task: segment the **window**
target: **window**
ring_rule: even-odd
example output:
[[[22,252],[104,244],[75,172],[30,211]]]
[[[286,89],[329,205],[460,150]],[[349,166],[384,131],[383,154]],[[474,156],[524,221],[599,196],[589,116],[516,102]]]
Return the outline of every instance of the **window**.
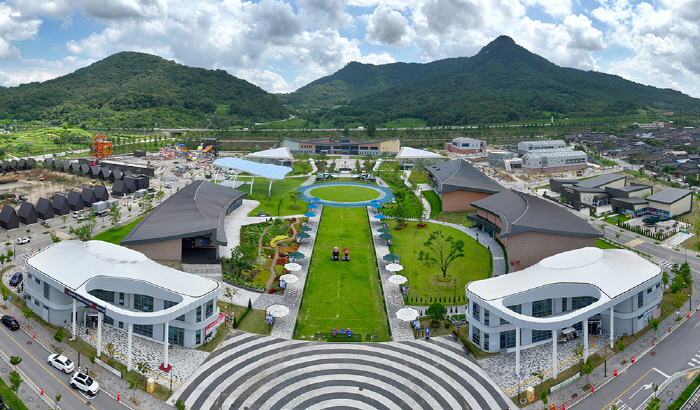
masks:
[[[515,330],[511,330],[509,331],[505,331],[500,333],[500,348],[503,349],[512,348],[516,346],[516,335]]]
[[[642,307],[644,302],[643,303],[644,292],[642,291],[641,290],[638,294],[638,308],[640,308]]]
[[[96,289],[88,292],[90,294],[96,297],[101,300],[108,302],[114,302],[114,292],[100,289]]]
[[[483,338],[483,344],[484,342],[483,350],[488,351],[489,351],[489,343],[490,345],[489,338],[489,333],[484,333]]]
[[[473,318],[479,321],[481,320],[480,315],[480,306],[475,302],[473,302],[472,312]]]
[[[652,292],[652,287],[648,288],[646,293],[648,294]]]
[[[490,314],[488,310],[486,309],[484,309],[484,324],[487,326],[489,326],[490,318]]]
[[[168,342],[174,345],[184,346],[184,337],[185,331],[181,328],[169,326],[168,338]]]
[[[44,282],[44,298],[48,300],[49,298],[49,284],[46,282]]]
[[[134,294],[134,309],[146,312],[154,312],[153,306],[154,308],[153,301],[154,301],[153,297],[145,295]]]
[[[114,319],[106,315],[104,315],[103,320],[105,324],[112,325],[113,327],[114,323]]]
[[[28,273],[28,279],[31,279],[29,280],[33,279],[33,275],[30,273]]]
[[[197,330],[195,334],[195,344],[200,344],[201,342],[201,329],[199,330]]]
[[[153,334],[153,325],[140,325],[134,324],[133,327],[133,332],[140,335],[152,338]]]
[[[31,301],[32,299],[31,295],[27,294],[26,297],[27,300]]]
[[[118,327],[121,329],[125,328],[124,327],[124,323],[121,321],[118,322]]]
[[[512,306],[507,306],[507,308],[515,312],[520,314],[521,312],[521,305],[514,305]],[[500,320],[500,325],[508,324],[509,322],[502,318]]]
[[[206,311],[205,318],[208,318],[213,315],[213,300],[206,302]]]
[[[562,312],[566,312],[568,309],[567,305],[568,301],[568,299],[566,298],[562,298]]]
[[[164,300],[164,309],[167,309],[174,306],[178,304],[177,302],[169,301],[168,300]],[[175,319],[175,320],[180,321],[185,321],[185,314],[183,314]]]
[[[34,277],[34,279],[37,284],[41,284],[41,282],[37,276],[35,279]]]
[[[660,282],[658,283],[657,283],[655,287],[656,287],[657,290],[660,286]]]
[[[572,297],[572,310],[576,310],[584,307],[589,305],[598,300],[598,299],[591,297],[585,296],[587,297]]]
[[[201,306],[198,306],[196,310],[196,322],[201,322],[202,318],[202,310]]]
[[[121,305],[123,306],[125,302],[125,296],[123,292],[120,292],[119,295],[119,305]]]
[[[532,303],[532,317],[543,317],[548,316],[552,314],[552,299],[545,299],[543,300],[536,301]]]
[[[39,300],[36,300],[35,298],[35,304],[36,306],[40,306],[40,304]]]
[[[480,331],[477,327],[473,326],[472,329],[472,340],[475,345],[480,346],[481,346],[480,341]]]
[[[534,330],[533,328],[532,333],[532,343],[537,342],[539,341],[551,339],[552,333],[550,330]]]

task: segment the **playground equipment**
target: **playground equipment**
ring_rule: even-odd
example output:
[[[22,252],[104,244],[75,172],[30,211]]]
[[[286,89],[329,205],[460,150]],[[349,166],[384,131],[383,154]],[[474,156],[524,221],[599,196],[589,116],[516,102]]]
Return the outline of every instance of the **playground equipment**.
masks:
[[[332,261],[339,261],[340,259],[340,251],[338,247],[334,247],[332,251]]]
[[[95,134],[92,139],[92,150],[93,164],[94,164],[103,159],[108,158],[111,153],[112,142],[108,140],[104,134]]]
[[[647,216],[649,217],[644,217],[642,220],[643,223],[647,225],[653,225],[659,222],[663,222],[666,221],[673,219],[671,218],[666,218],[658,216]]]
[[[187,159],[194,161],[195,160],[203,153],[205,153],[209,151],[213,148],[213,145],[209,145],[205,149],[203,144],[201,142],[198,147],[196,151],[190,151],[187,157]]]
[[[344,252],[343,261],[350,261],[349,252],[348,248],[344,248]]]

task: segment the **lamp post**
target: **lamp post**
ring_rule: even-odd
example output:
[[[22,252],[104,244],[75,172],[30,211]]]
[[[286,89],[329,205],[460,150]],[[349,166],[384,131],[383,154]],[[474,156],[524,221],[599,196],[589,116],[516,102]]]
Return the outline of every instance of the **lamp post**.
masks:
[[[454,282],[454,297],[453,301],[456,305],[456,292],[457,280],[455,277]]]

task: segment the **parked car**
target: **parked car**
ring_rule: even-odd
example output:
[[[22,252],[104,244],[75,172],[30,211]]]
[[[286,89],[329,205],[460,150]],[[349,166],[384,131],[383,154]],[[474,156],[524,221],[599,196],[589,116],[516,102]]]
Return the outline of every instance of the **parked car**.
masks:
[[[85,374],[77,372],[74,372],[71,378],[70,383],[71,387],[75,389],[79,389],[86,394],[93,397],[96,396],[99,390],[99,384],[90,377]]]
[[[11,287],[15,287],[22,283],[23,277],[23,276],[22,272],[17,271],[12,277],[9,282],[9,284]]]
[[[75,218],[79,221],[85,220],[87,218],[83,215],[85,214],[82,214],[82,213]]]
[[[41,220],[41,225],[47,228],[51,227],[50,226],[50,222],[45,220],[43,220],[42,222]]]
[[[13,316],[5,315],[0,319],[0,321],[10,329],[13,330],[17,330],[21,327],[19,323]]]
[[[47,362],[59,370],[67,374],[72,373],[75,368],[75,364],[68,358],[62,355],[57,354],[53,354],[48,357]]]
[[[164,187],[170,189],[168,188],[172,188],[172,185],[170,183],[166,183],[164,186]]]
[[[24,244],[26,244],[30,242],[30,239],[27,237],[21,237],[16,239],[16,243],[19,245]]]

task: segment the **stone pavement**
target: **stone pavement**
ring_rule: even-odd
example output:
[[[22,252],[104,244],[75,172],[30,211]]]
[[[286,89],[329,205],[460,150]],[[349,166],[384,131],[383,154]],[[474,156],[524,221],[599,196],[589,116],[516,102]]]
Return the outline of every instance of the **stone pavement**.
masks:
[[[32,382],[23,379],[23,383],[21,384],[17,393],[17,397],[23,402],[28,409],[33,410],[47,410],[51,408],[45,400],[46,396],[40,396],[34,389],[29,387],[27,383],[31,383]],[[0,363],[0,377],[5,381],[6,385],[10,386],[9,375],[11,371],[15,370],[15,366],[12,366],[8,359],[3,354]]]

